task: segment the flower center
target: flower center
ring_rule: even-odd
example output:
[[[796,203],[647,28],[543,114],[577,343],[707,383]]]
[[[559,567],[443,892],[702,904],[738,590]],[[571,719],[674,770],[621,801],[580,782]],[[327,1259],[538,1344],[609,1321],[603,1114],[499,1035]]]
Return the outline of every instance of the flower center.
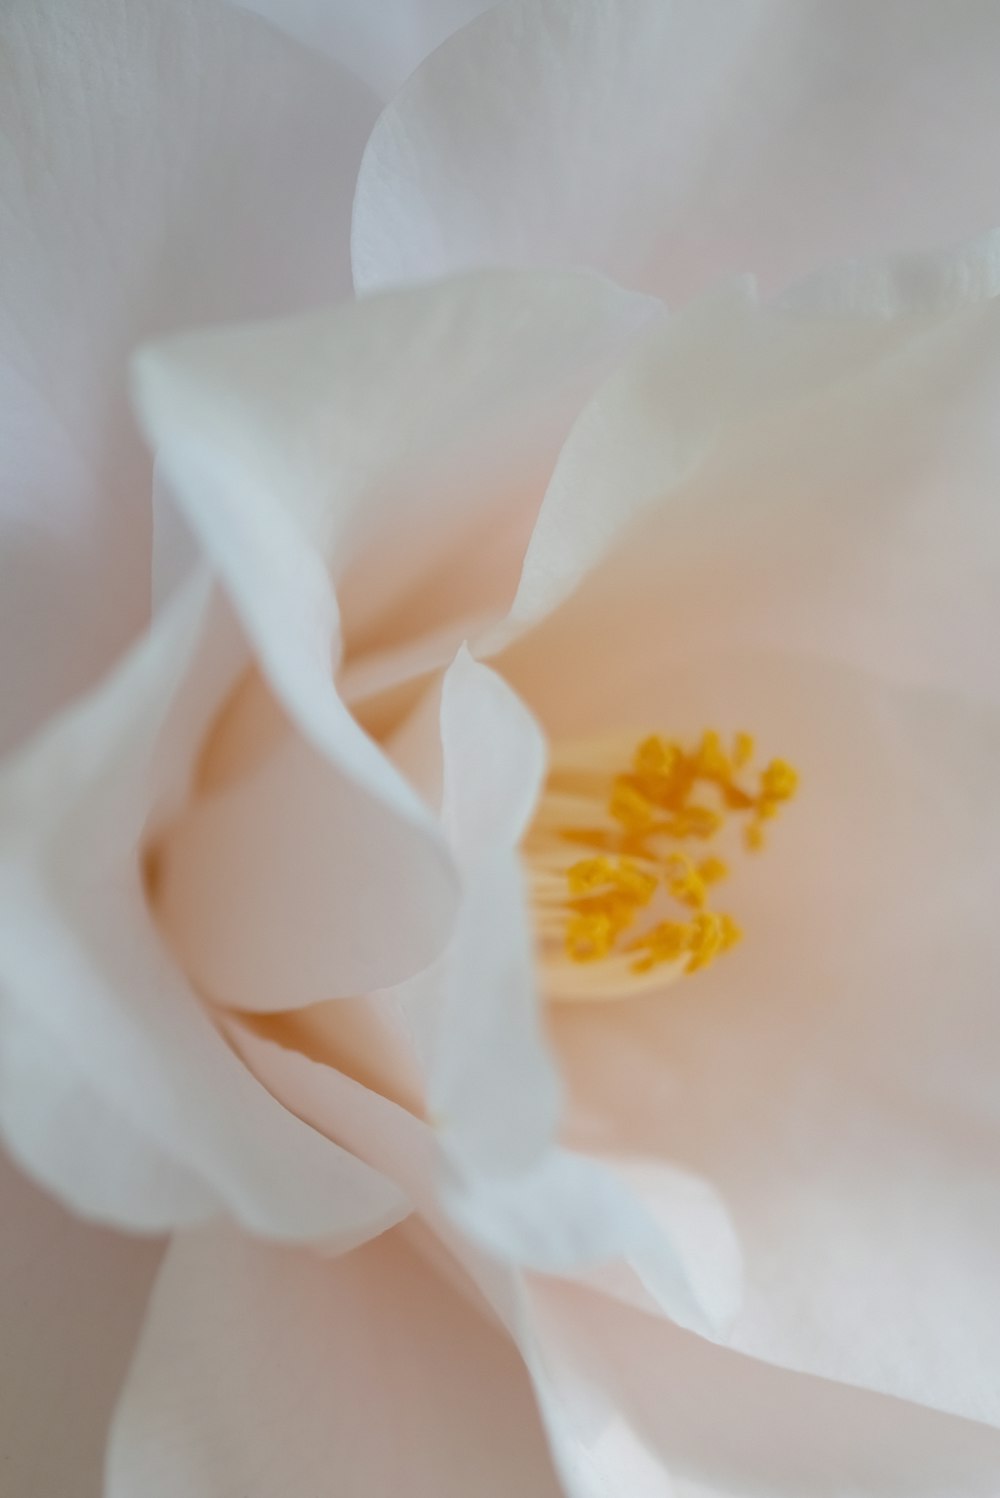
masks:
[[[777,758],[755,772],[753,737],[737,732],[728,748],[717,731],[707,730],[692,750],[654,733],[633,746],[618,739],[556,745],[546,787],[524,847],[548,996],[556,1000],[608,999],[629,996],[702,969],[740,940],[742,933],[730,913],[714,908],[715,889],[729,876],[729,865],[718,853],[723,841],[732,842],[734,826],[741,826],[743,849],[754,854],[764,847],[766,825],[796,793],[798,777],[793,766]]]

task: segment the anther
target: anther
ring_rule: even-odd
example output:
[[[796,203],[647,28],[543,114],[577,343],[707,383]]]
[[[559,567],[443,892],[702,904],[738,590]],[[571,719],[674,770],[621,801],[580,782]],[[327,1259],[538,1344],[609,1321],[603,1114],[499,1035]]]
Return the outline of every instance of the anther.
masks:
[[[563,756],[554,755],[553,793],[545,802],[525,845],[540,915],[539,932],[544,947],[561,939],[562,953],[556,960],[558,997],[615,997],[658,981],[704,969],[743,939],[741,929],[730,914],[712,909],[714,890],[729,877],[729,863],[713,851],[696,860],[680,846],[695,840],[711,843],[739,819],[745,848],[756,852],[764,846],[766,828],[798,790],[798,773],[786,760],[772,759],[757,775],[757,789],[744,781],[756,749],[752,735],[740,730],[725,744],[717,730],[706,729],[693,749],[655,733],[647,736],[615,766],[615,743],[570,746]],[[578,985],[571,977],[574,965],[589,965],[592,975]]]

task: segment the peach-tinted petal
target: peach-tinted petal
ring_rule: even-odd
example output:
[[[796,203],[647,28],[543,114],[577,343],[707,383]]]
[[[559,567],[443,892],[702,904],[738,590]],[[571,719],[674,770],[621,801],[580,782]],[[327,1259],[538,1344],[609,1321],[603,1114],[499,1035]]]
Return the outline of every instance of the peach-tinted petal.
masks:
[[[7,767],[0,788],[0,1067],[0,1118],[11,1149],[36,1175],[77,1209],[113,1222],[154,1229],[230,1212],[255,1230],[279,1237],[332,1237],[351,1243],[399,1218],[403,1199],[387,1181],[307,1128],[265,1092],[233,1053],[165,950],[148,909],[141,862],[143,833],[181,794],[208,719],[244,658],[245,646],[206,578],[197,574],[159,617],[153,630],[102,688],[58,720]]]
[[[439,1132],[375,1091],[285,1045],[276,1043],[239,1018],[227,1022],[227,1032],[256,1077],[319,1131],[349,1149],[399,1186],[417,1211],[490,1299],[495,1294],[487,1264],[507,1283],[526,1266],[595,1283],[611,1296],[717,1334],[731,1321],[740,1297],[739,1253],[725,1209],[709,1185],[656,1162],[610,1160],[598,1163],[565,1150],[549,1149],[534,1167],[489,1174],[479,1160],[459,1159],[462,1170],[455,1170],[453,1145],[444,1159]],[[518,1316],[498,1308],[514,1332]]]
[[[696,1171],[719,1189],[729,1208],[746,1258],[746,1303],[732,1333],[732,1345],[778,1364],[864,1386],[1000,1426],[1000,1303],[995,1270],[1000,1244],[995,1067],[1000,950],[994,914],[1000,823],[995,767],[1000,741],[997,711],[948,694],[907,691],[814,660],[735,656],[699,660],[685,670],[650,671],[638,692],[603,706],[612,714],[643,714],[685,737],[707,724],[754,728],[763,751],[789,757],[802,775],[799,796],[772,828],[762,854],[734,858],[726,904],[746,933],[742,944],[713,967],[642,1000],[557,1014],[555,1028],[575,1118],[572,1136],[578,1147],[658,1154]]]
[[[619,1172],[554,1146],[559,1097],[540,1011],[541,1000],[523,885],[510,855],[533,811],[544,768],[544,749],[535,723],[500,677],[462,650],[445,676],[441,698],[444,823],[465,873],[465,893],[452,940],[437,964],[397,994],[401,1009],[414,1026],[428,1075],[428,1096],[437,1138],[449,1166],[440,1187],[450,1214],[473,1238],[508,1262],[563,1273],[619,1262],[625,1283],[686,1323],[718,1327],[732,1317],[739,1298],[739,1256],[725,1211],[708,1187],[690,1181],[685,1191],[667,1169],[632,1167],[647,1189],[637,1194],[627,1168]],[[661,1207],[658,1220],[636,1204],[640,1194]]]
[[[515,649],[505,671],[553,729],[556,701],[600,697],[602,682],[646,670],[645,655],[664,663],[702,652],[757,646],[825,655],[904,680],[988,695],[1000,690],[996,653],[989,646],[998,625],[998,509],[992,501],[1000,466],[994,410],[1000,383],[1000,302],[980,295],[997,287],[991,277],[950,285],[952,259],[919,263],[925,274],[903,316],[833,315],[810,306],[791,313],[718,299],[691,310],[639,352],[583,413],[560,458],[529,550],[512,621],[522,629],[576,587],[563,606]],[[581,537],[552,569],[553,537],[568,528]],[[992,240],[973,251],[984,274],[996,248]]]
[[[109,1460],[107,1498],[275,1498],[311,1498],[329,1492],[344,1498],[397,1494],[421,1498],[558,1498],[559,1493],[523,1367],[509,1342],[425,1264],[398,1231],[336,1260],[269,1247],[218,1230],[175,1238],[153,1298],[149,1320],[115,1420]]]
[[[792,1373],[711,1343],[660,1320],[620,1306],[579,1287],[536,1279],[528,1288],[522,1315],[534,1343],[538,1394],[556,1432],[569,1418],[579,1476],[567,1489],[574,1498],[614,1498],[623,1493],[660,1498],[841,1498],[992,1498],[1000,1479],[1000,1433],[977,1423],[806,1374]]]
[[[550,462],[575,403],[659,310],[591,276],[496,276],[377,298],[295,321],[181,338],[144,352],[138,363],[138,398],[166,480],[196,538],[218,569],[256,647],[267,683],[295,727],[249,775],[192,802],[164,846],[162,911],[166,929],[193,978],[218,1001],[247,1008],[282,1009],[394,983],[425,966],[441,948],[455,907],[452,870],[436,823],[403,778],[347,711],[332,678],[341,643],[341,615],[327,568],[345,594],[349,625],[364,629],[440,561],[441,537],[480,524],[547,450]]]
[[[364,288],[482,265],[588,264],[675,302],[726,274],[751,269],[771,287],[844,256],[933,247],[987,229],[1000,218],[994,163],[998,144],[993,62],[1000,34],[1000,17],[990,0],[961,0],[946,6],[919,0],[752,0],[726,7],[695,0],[506,0],[458,34],[423,65],[381,116],[365,155],[355,207],[353,249],[356,284]]]
[[[567,1368],[557,1340],[537,1315],[521,1265],[535,1254],[547,1254],[549,1266],[584,1283],[598,1285],[611,1304],[639,1305],[703,1323],[724,1310],[720,1295],[732,1297],[734,1263],[730,1230],[709,1187],[655,1163],[611,1161],[603,1179],[592,1162],[550,1157],[546,1166],[548,1191],[536,1191],[530,1175],[479,1184],[480,1201],[468,1190],[441,1194],[439,1148],[428,1125],[351,1079],[267,1039],[241,1019],[231,1018],[226,1027],[241,1055],[276,1096],[290,1099],[315,1127],[353,1149],[405,1189],[426,1229],[406,1224],[451,1283],[475,1300],[485,1302],[515,1341],[529,1369],[551,1447],[567,1498],[619,1498],[622,1491],[664,1498],[671,1492],[662,1457],[614,1408],[619,1391],[593,1367]],[[662,1232],[655,1275],[645,1290],[635,1272],[652,1266],[650,1228],[657,1218]],[[646,1264],[629,1267],[631,1253],[641,1244],[647,1251]],[[650,1216],[643,1218],[633,1191],[642,1193]],[[669,1275],[675,1276],[669,1294],[662,1296]],[[660,1304],[650,1299],[649,1291],[661,1292]],[[612,1262],[593,1263],[603,1252]]]
[[[413,824],[359,786],[353,774],[352,746],[361,748],[357,760],[377,762],[378,752],[341,708],[330,743],[348,762],[342,766],[289,728],[263,762],[228,786],[194,798],[160,841],[157,914],[172,950],[204,993],[218,1002],[245,1009],[282,1010],[363,992],[395,982],[432,961],[446,940],[454,910],[451,867],[431,828]],[[328,671],[319,674],[318,690],[334,695]]]
[[[732,421],[746,419],[760,396],[762,371],[752,370],[752,357],[763,342],[759,304],[753,281],[740,280],[698,300],[655,332],[602,385],[580,413],[561,450],[529,540],[516,593],[506,618],[477,642],[480,649],[492,653],[555,610],[616,547],[643,516],[669,504],[671,493],[696,471]]]

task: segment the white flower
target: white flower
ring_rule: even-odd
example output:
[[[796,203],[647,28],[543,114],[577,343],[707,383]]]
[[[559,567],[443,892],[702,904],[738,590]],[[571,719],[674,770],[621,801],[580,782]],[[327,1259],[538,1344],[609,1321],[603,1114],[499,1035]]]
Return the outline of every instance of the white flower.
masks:
[[[367,288],[492,263],[595,264],[638,292],[586,272],[495,269],[276,321],[167,338],[139,356],[135,398],[159,474],[155,621],[106,679],[10,757],[0,787],[0,1123],[17,1158],[79,1211],[122,1226],[176,1230],[116,1422],[108,1494],[326,1492],[601,1494],[990,1493],[1000,1467],[992,1054],[1000,809],[991,781],[997,734],[994,396],[1000,371],[996,243],[830,271],[773,304],[740,280],[670,315],[659,298],[746,264],[775,284],[831,253],[956,235],[990,220],[987,130],[931,203],[924,175],[890,170],[892,151],[920,135],[878,51],[892,20],[902,79],[937,85],[959,114],[990,98],[986,7],[898,8],[744,6],[725,40],[703,6],[500,5],[428,60],[376,126],[361,173],[354,224],[356,274]],[[684,818],[719,810],[769,835],[719,889],[701,890]],[[900,188],[899,203],[856,189],[869,218],[851,222],[801,178],[865,125],[873,184]],[[263,27],[219,9],[211,23],[266,51]],[[773,771],[754,779],[750,747],[702,734],[753,731]],[[725,153],[703,121],[723,89],[730,104]],[[735,916],[746,939],[729,953],[730,926],[704,922],[703,904]],[[802,771],[802,793],[770,832],[770,814],[794,788],[785,756]],[[283,68],[322,68],[276,42]],[[795,140],[775,130],[809,104]],[[647,841],[646,810],[670,823]],[[829,112],[850,83],[852,114]]]

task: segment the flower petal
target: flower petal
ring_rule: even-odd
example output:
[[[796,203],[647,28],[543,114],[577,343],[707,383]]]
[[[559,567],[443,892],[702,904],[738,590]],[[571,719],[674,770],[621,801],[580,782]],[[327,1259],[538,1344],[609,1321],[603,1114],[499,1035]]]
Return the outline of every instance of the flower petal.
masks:
[[[348,712],[334,686],[331,666],[340,649],[340,614],[327,568],[343,595],[349,647],[384,622],[392,635],[392,609],[437,566],[457,533],[496,526],[496,505],[558,446],[570,411],[660,309],[589,276],[496,276],[375,299],[296,321],[182,338],[146,352],[138,363],[137,394],[163,473],[196,537],[224,581],[256,647],[269,686],[294,728],[254,771],[216,793],[194,799],[165,847],[162,909],[174,945],[204,989],[222,1003],[256,1009],[288,1008],[395,983],[429,962],[442,947],[454,909],[454,878],[436,820]],[[511,568],[500,595],[512,593],[517,574]]]
[[[240,5],[264,17],[305,44],[325,52],[366,80],[383,99],[389,98],[417,65],[459,28],[486,10],[494,0],[383,0],[376,11],[363,0],[235,0]]]
[[[288,311],[348,291],[348,217],[358,160],[375,111],[368,90],[333,64],[293,46],[259,21],[215,0],[100,0],[70,8],[55,0],[9,0],[0,17],[0,254],[4,356],[0,368],[4,483],[0,596],[0,672],[6,686],[0,747],[8,747],[69,696],[87,687],[143,622],[148,611],[150,466],[125,405],[126,361],[134,343],[153,332],[197,322]]]
[[[752,0],[724,13],[697,0],[508,0],[465,29],[426,62],[383,113],[366,151],[355,207],[353,259],[359,289],[443,274],[476,265],[587,264],[675,301],[734,271],[752,270],[772,287],[840,257],[938,245],[992,227],[1000,215],[993,165],[998,145],[992,61],[1000,38],[1000,17],[989,0],[960,0],[949,8],[908,0]]]
[[[579,1275],[577,1289],[511,1268],[458,1233],[435,1201],[430,1133],[418,1119],[359,1084],[257,1035],[235,1018],[228,1025],[238,1049],[278,1095],[295,1096],[315,1126],[348,1144],[403,1184],[444,1247],[439,1268],[459,1288],[481,1294],[517,1344],[528,1366],[566,1498],[619,1498],[623,1492],[649,1498],[741,1498],[760,1491],[796,1498],[803,1492],[856,1492],[864,1498],[952,1498],[990,1498],[1000,1455],[994,1431],[894,1400],[779,1368],[713,1344],[636,1308],[641,1305],[619,1274]],[[626,1165],[627,1183],[667,1210],[676,1234],[678,1207],[686,1214],[688,1269],[699,1273],[698,1254],[714,1253],[714,1207],[677,1174]],[[712,1236],[698,1244],[698,1218]],[[824,1487],[829,1473],[839,1487]]]
[[[343,1145],[400,1186],[422,1218],[492,1301],[491,1275],[499,1275],[501,1303],[525,1267],[598,1285],[605,1294],[717,1335],[733,1318],[740,1296],[740,1259],[727,1212],[709,1185],[657,1161],[594,1160],[551,1147],[534,1166],[490,1174],[464,1145],[357,1081],[257,1032],[252,1023],[233,1017],[226,1026],[234,1046],[267,1088],[327,1137]],[[499,1303],[495,1307],[518,1337],[518,1312]]]
[[[727,886],[727,905],[746,933],[743,944],[711,969],[651,997],[604,1013],[559,1013],[558,1044],[576,1122],[571,1140],[601,1138],[603,1148],[675,1159],[713,1182],[729,1205],[746,1260],[746,1302],[732,1335],[733,1346],[774,1363],[885,1392],[1000,1427],[1000,1304],[994,1271],[1000,1249],[1000,1191],[997,1186],[998,1120],[993,1062],[998,1039],[995,998],[1000,962],[993,905],[1000,846],[1000,807],[993,768],[1000,746],[997,710],[942,693],[907,692],[819,662],[734,656],[675,671],[652,670],[636,704],[683,737],[706,725],[754,724],[759,738],[798,765],[802,788],[758,860],[746,859]]]
[[[443,548],[474,538],[495,549],[522,494],[529,526],[559,448],[580,407],[619,360],[663,315],[661,305],[587,274],[492,274],[359,301],[301,318],[179,337],[143,351],[136,364],[136,394],[142,419],[168,482],[198,540],[224,575],[251,629],[258,611],[245,572],[268,527],[267,549],[276,544],[278,529],[308,540],[332,570],[349,650],[356,655],[428,579],[439,584]],[[506,605],[517,581],[515,569],[478,607]],[[411,606],[400,633],[412,646],[415,630]]]
[[[454,918],[454,875],[442,843],[420,807],[408,818],[386,802],[396,791],[396,780],[379,763],[377,751],[338,703],[322,746],[314,746],[285,722],[279,742],[260,764],[228,786],[193,798],[160,842],[156,913],[173,951],[198,987],[216,1002],[249,1010],[277,1011],[361,993],[390,984],[431,962],[443,946]],[[336,702],[328,670],[319,665],[312,702],[314,719],[323,693]],[[370,768],[383,776],[388,791],[384,798],[358,785]]]
[[[398,993],[399,1004],[415,1028],[428,1076],[428,1100],[438,1142],[450,1167],[440,1188],[452,1219],[490,1252],[508,1262],[562,1275],[609,1264],[620,1267],[615,1289],[638,1294],[686,1323],[717,1328],[733,1316],[739,1297],[739,1256],[725,1210],[706,1186],[634,1165],[651,1198],[660,1193],[659,1221],[640,1206],[627,1169],[618,1171],[554,1147],[560,1101],[543,1022],[525,892],[510,854],[532,814],[544,771],[544,748],[536,725],[504,682],[462,649],[445,676],[442,693],[443,820],[466,876],[465,895],[452,941],[437,964]]]
[[[443,794],[442,819],[455,854],[468,870],[499,851],[516,849],[525,833],[537,803],[546,770],[546,746],[541,730],[525,707],[496,672],[474,661],[466,646],[461,647],[443,680],[441,702],[441,737],[443,761]]]
[[[335,1237],[350,1243],[397,1220],[405,1208],[398,1191],[373,1171],[323,1139],[279,1105],[245,1070],[165,951],[150,916],[140,863],[144,832],[181,794],[209,717],[246,650],[205,578],[199,574],[177,595],[148,636],[101,689],[56,722],[8,768],[0,785],[0,1056],[3,1060],[2,1121],[13,1150],[46,1184],[80,1210],[123,1224],[155,1229],[228,1211],[255,1230],[279,1237]]]
[[[139,1328],[148,1291],[162,1251],[162,1244],[115,1235],[76,1221],[29,1183],[0,1155],[0,1211],[4,1225],[0,1238],[0,1320],[4,1326],[0,1365],[0,1443],[5,1487],[13,1494],[44,1493],[46,1498],[75,1498],[100,1491],[106,1432],[112,1409]]]
[[[423,976],[406,1006],[428,1026],[428,1100],[443,1141],[461,1167],[504,1173],[530,1162],[552,1138],[559,1110],[555,1077],[545,1043],[524,894],[515,849],[531,815],[545,772],[545,745],[536,723],[503,681],[462,649],[444,678],[441,707],[441,739],[443,762],[443,821],[465,874],[463,899],[453,939],[436,966]]]
[[[999,623],[998,510],[991,500],[1000,466],[994,410],[1000,387],[1000,300],[978,298],[996,287],[986,272],[996,242],[976,250],[982,275],[952,286],[947,264],[920,263],[929,278],[901,316],[842,316],[808,310],[781,314],[744,298],[696,305],[644,347],[583,412],[561,456],[542,509],[509,626],[487,642],[493,648],[567,596],[567,602],[503,661],[503,669],[529,702],[596,698],[595,681],[627,680],[652,650],[664,664],[692,653],[744,648],[792,649],[847,661],[898,679],[988,695],[1000,692],[997,658],[988,648]],[[569,532],[577,537],[554,572],[552,537]],[[569,659],[588,661],[587,671],[566,671]]]
[[[749,416],[760,393],[761,372],[749,390],[747,352],[760,346],[759,309],[754,283],[743,280],[695,301],[656,332],[604,382],[580,413],[561,450],[529,540],[516,593],[507,616],[476,643],[483,652],[494,653],[552,612],[649,512],[657,511],[710,453],[728,423]]]
[[[0,1126],[12,1152],[24,1169],[54,1192],[66,1205],[95,1220],[154,1231],[209,1219],[218,1211],[217,1199],[197,1169],[181,1163],[149,1133],[141,1116],[105,1093],[89,1069],[82,1069],[63,1038],[27,1009],[5,1002],[0,1020]],[[32,991],[26,983],[21,990],[25,997]]]
[[[507,1263],[549,1275],[581,1279],[624,1302],[662,1313],[678,1324],[716,1337],[725,1333],[736,1315],[741,1299],[741,1255],[728,1214],[714,1190],[703,1181],[654,1162],[617,1161],[606,1163],[568,1150],[552,1149],[534,1166],[502,1178],[475,1178],[446,1183],[443,1198],[452,1217],[474,1241]]]
[[[271,1249],[229,1232],[179,1236],[172,1246],[153,1299],[150,1318],[116,1418],[109,1461],[108,1498],[273,1498],[310,1498],[324,1490],[352,1496],[403,1493],[419,1498],[505,1498],[559,1498],[525,1373],[515,1352],[481,1314],[438,1278],[397,1231],[336,1261]]]
[[[191,798],[162,841],[162,889],[157,903],[173,948],[206,995],[237,1007],[277,1010],[386,985],[426,965],[441,948],[454,914],[454,872],[435,820],[381,751],[362,730],[337,695],[331,671],[338,608],[320,557],[279,509],[246,505],[219,569],[229,574],[279,702],[277,741],[252,769],[221,788]]]
[[[800,1498],[804,1493],[829,1498],[990,1498],[1000,1477],[1000,1434],[983,1426],[880,1395],[767,1365],[575,1286],[537,1281],[529,1285],[523,1317],[536,1345],[536,1386],[557,1452],[561,1427],[570,1462],[575,1456],[578,1478],[567,1490],[576,1498],[613,1498],[624,1492],[650,1498]]]

